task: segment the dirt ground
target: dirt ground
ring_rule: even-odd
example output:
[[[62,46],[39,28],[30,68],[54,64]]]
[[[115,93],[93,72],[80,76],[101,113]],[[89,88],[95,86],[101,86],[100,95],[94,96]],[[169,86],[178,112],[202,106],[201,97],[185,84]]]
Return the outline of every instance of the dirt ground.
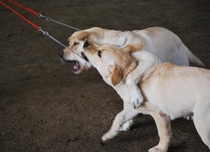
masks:
[[[121,133],[111,141],[104,145],[101,144],[101,136],[109,129],[114,118],[117,113],[122,110],[122,102],[120,98],[112,88],[105,84],[100,76],[94,68],[80,75],[76,75],[71,72],[71,64],[65,64],[60,61],[58,55],[63,48],[59,45],[48,38],[40,34],[32,27],[13,14],[8,10],[0,5],[0,54],[0,151],[3,152],[138,152],[145,152],[150,148],[158,143],[158,137],[156,127],[153,119],[149,116],[139,115],[130,131]],[[126,30],[135,30],[153,26],[161,26],[169,29],[176,33],[190,49],[195,54],[204,62],[207,68],[210,68],[210,4],[209,0],[152,0],[108,0],[104,1],[94,0],[65,0],[59,1],[55,0],[41,1],[16,0],[19,2],[35,10],[62,22],[69,24],[81,29],[89,28],[95,26],[111,29]],[[172,122],[173,139],[169,148],[169,152],[204,152],[208,151],[207,147],[204,145],[196,131],[192,122],[183,119],[179,119]],[[11,4],[11,6],[36,23],[55,37],[67,45],[67,39],[74,31],[74,30],[40,19],[30,14]]]

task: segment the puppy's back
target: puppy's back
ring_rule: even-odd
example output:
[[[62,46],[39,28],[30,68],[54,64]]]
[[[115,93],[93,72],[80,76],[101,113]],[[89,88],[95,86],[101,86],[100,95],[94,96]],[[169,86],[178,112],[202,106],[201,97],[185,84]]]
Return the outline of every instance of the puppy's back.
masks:
[[[193,112],[199,109],[205,109],[205,107],[210,107],[210,95],[209,91],[210,87],[210,70],[195,67],[191,67],[179,66],[169,63],[164,63],[157,66],[152,69],[144,76],[139,84],[143,93],[145,101],[147,101],[158,107],[161,111],[168,115],[172,119],[174,119],[185,116],[191,112]]]

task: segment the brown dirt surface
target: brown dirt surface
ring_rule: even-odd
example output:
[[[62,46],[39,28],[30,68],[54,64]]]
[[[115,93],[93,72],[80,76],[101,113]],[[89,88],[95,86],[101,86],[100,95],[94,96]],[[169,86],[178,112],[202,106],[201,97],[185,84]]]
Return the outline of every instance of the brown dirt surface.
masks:
[[[117,113],[121,111],[123,107],[121,99],[113,89],[104,83],[102,79],[94,68],[80,75],[76,75],[71,72],[71,64],[63,64],[59,59],[58,55],[63,48],[59,45],[47,37],[40,34],[32,27],[2,6],[0,6],[0,54],[0,151],[3,152],[138,152],[146,152],[148,149],[157,144],[159,139],[154,121],[150,116],[145,116],[141,115],[137,117],[134,126],[127,132],[123,132],[105,145],[101,144],[101,137],[110,127],[113,120]],[[18,2],[55,19],[81,29],[97,26],[110,29],[127,30],[134,30],[141,29],[153,26],[160,26],[170,29],[178,35],[193,53],[197,55],[205,64],[206,68],[210,68],[210,4],[209,0],[158,0],[154,1],[150,0],[106,0],[102,1],[98,0],[64,0],[60,1],[54,0],[43,1],[21,0],[17,0]],[[193,122],[182,119],[179,119],[172,122],[173,137],[169,148],[169,152],[206,152],[208,149],[201,140],[194,127]],[[67,45],[67,38],[75,31],[73,30],[41,19],[11,4],[9,5],[14,8],[47,31],[52,35]]]

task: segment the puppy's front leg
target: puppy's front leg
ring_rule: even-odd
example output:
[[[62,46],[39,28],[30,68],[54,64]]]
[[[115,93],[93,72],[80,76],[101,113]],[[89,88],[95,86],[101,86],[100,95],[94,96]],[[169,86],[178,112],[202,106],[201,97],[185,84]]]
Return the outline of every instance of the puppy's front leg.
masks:
[[[119,129],[121,131],[128,131],[133,124],[134,122],[132,118],[131,120],[129,120],[123,124],[121,126]]]
[[[128,89],[130,96],[131,102],[134,107],[135,108],[139,107],[143,102],[143,96],[142,96],[140,88],[138,88],[137,84],[141,79],[142,75],[146,73],[149,69],[159,64],[160,64],[160,60],[152,54],[144,50],[143,50],[139,52],[136,52],[136,56],[132,56],[135,60],[139,61],[137,66],[133,71],[129,73],[126,79],[125,84],[130,88]]]
[[[130,101],[133,107],[136,108],[140,106],[143,102],[144,98],[143,100],[143,96],[140,89],[137,85],[137,83],[140,79],[142,74],[144,73],[142,72],[137,71],[137,69],[136,69],[133,71],[127,76],[125,84],[126,84],[128,88],[128,92],[130,96]]]
[[[102,136],[102,141],[104,142],[115,137],[121,130],[121,126],[133,118],[140,113],[139,112],[139,111],[135,109],[133,109],[133,107],[129,104],[128,103],[126,107],[124,107],[124,109],[119,113],[118,113],[114,120],[112,125],[110,129],[107,133]]]
[[[130,73],[129,73],[127,77],[126,76],[125,84],[128,88],[128,92],[130,96],[130,101],[134,108],[138,108],[143,102],[143,96],[140,89],[137,84],[140,80],[142,76],[151,66],[151,65],[147,63],[148,62],[144,60],[146,59],[141,59],[141,60],[138,64],[136,68]]]
[[[129,89],[128,89],[130,97],[130,99],[131,103],[134,108],[137,108],[143,103],[144,99],[140,89],[138,88],[137,84],[133,83],[132,85],[131,82],[128,86]]]

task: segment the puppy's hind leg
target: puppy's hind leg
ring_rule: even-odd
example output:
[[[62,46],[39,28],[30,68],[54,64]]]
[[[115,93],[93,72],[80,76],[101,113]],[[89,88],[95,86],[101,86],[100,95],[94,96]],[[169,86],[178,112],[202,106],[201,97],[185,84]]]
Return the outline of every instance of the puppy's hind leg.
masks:
[[[144,105],[139,108],[141,111],[141,108],[143,108],[147,109],[148,114],[150,114],[153,118],[155,122],[157,127],[158,133],[160,139],[158,145],[150,149],[149,148],[149,152],[165,152],[169,149],[168,148],[170,142],[171,136],[171,127],[170,120],[169,116],[168,116],[160,111],[154,107],[148,102],[145,102]]]
[[[200,111],[200,110],[194,112],[194,114],[193,121],[197,131],[201,138],[204,143],[208,146],[208,147],[210,151],[210,108],[204,111]]]
[[[151,113],[151,115],[154,119],[157,127],[158,133],[160,139],[158,145],[150,149],[149,152],[167,152],[171,137],[171,131],[170,118],[164,114],[158,113],[160,114],[155,113]]]

